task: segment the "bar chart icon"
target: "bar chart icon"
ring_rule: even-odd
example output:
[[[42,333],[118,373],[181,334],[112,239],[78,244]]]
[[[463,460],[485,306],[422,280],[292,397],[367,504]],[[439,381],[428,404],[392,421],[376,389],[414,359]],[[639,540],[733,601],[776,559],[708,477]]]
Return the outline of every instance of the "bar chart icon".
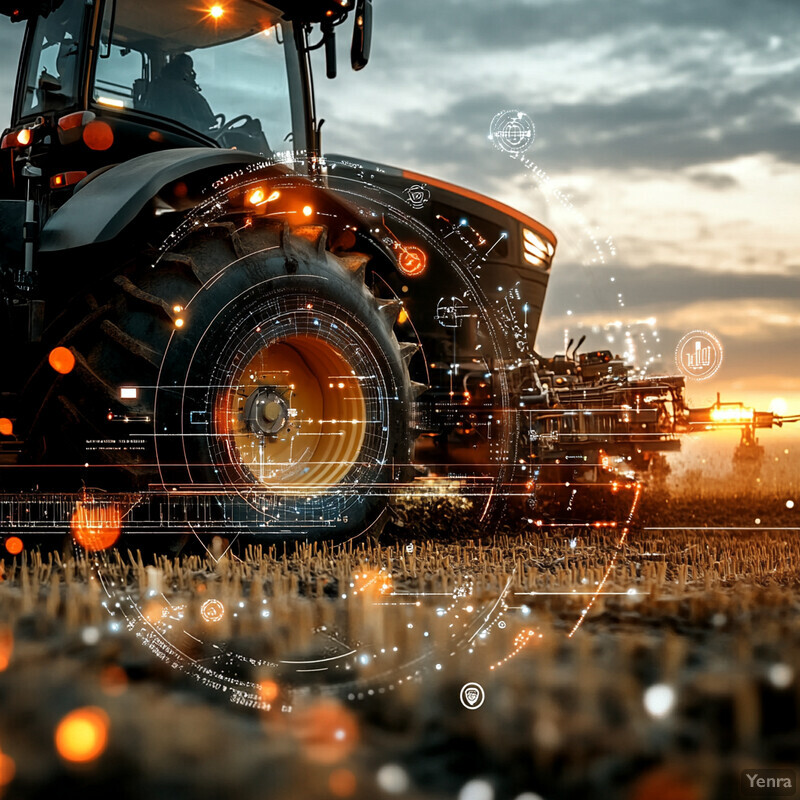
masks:
[[[676,349],[675,359],[677,368],[685,377],[700,380],[708,379],[717,372],[722,363],[723,357],[723,348],[718,338],[709,332],[701,330],[694,330],[682,337]]]

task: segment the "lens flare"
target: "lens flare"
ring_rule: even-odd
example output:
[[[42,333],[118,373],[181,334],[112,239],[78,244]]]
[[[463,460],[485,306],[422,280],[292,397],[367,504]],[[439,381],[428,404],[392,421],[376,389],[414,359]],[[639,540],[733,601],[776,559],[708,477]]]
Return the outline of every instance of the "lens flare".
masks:
[[[263,188],[256,188],[249,194],[247,198],[247,202],[252,205],[258,205],[265,201],[265,193]]]
[[[723,423],[742,423],[753,421],[754,410],[749,408],[714,408],[711,412],[710,416],[712,422]]]
[[[783,397],[776,397],[770,402],[769,411],[778,416],[785,416],[788,411],[788,402]]]

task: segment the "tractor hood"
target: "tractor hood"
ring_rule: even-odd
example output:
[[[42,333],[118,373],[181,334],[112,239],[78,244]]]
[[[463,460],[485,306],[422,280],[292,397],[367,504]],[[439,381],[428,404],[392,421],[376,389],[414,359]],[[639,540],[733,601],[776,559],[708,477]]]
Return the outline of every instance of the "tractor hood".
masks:
[[[524,252],[524,231],[528,231],[541,240],[546,256],[538,267],[548,271],[557,246],[557,239],[554,233],[539,221],[499,201],[469,189],[429,176],[402,169],[357,158],[333,154],[326,156],[329,178],[346,175],[357,180],[375,184],[396,193],[412,210],[416,209],[420,217],[430,216],[432,210],[445,206],[452,215],[456,214],[480,220],[479,225],[485,226],[487,235],[491,235],[495,228],[507,231],[512,241],[519,232],[520,252]],[[419,204],[415,199],[419,194]]]

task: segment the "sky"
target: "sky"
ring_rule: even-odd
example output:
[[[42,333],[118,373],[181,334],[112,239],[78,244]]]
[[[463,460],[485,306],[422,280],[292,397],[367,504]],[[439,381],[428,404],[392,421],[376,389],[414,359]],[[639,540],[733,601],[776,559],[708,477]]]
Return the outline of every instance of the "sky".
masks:
[[[689,381],[688,394],[694,405],[708,405],[720,390],[724,400],[742,400],[765,409],[775,397],[785,398],[791,412],[800,413],[800,57],[800,4],[793,0],[376,0],[373,60],[363,72],[352,73],[346,63],[347,41],[340,42],[340,77],[328,82],[318,61],[318,112],[325,119],[325,150],[413,169],[483,192],[542,220],[560,239],[537,346],[544,354],[562,350],[565,336],[588,334],[585,348],[623,349],[620,330],[644,330],[665,371],[674,372],[674,349],[680,338],[693,329],[710,330],[724,344],[724,364],[710,381]],[[526,154],[550,179],[547,186],[487,139],[492,117],[507,109],[527,113],[536,125],[535,141]],[[0,108],[8,109],[21,29],[4,21],[0,26]],[[615,254],[603,264],[590,264],[590,236],[614,243]],[[552,189],[570,198],[571,209],[560,204]]]

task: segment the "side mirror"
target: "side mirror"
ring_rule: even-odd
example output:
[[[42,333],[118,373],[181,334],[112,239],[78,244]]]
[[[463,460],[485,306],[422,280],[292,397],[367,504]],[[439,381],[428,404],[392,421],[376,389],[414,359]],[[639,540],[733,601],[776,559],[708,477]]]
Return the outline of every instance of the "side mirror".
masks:
[[[322,26],[322,30],[324,38],[324,44],[326,64],[326,72],[327,78],[332,79],[336,78],[337,72],[337,64],[335,31],[332,24],[323,22]]]
[[[357,0],[355,12],[355,22],[351,54],[351,60],[352,68],[357,71],[363,69],[367,64],[369,60],[371,49],[373,19],[372,12],[372,0]]]

